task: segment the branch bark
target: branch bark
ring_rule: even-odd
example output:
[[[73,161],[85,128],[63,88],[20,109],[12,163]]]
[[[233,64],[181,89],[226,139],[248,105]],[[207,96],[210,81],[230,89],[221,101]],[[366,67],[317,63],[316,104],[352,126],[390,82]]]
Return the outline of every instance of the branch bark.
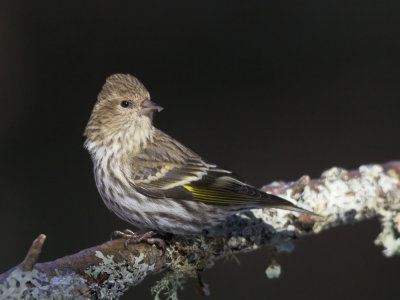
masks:
[[[279,195],[294,202],[299,206],[323,215],[323,218],[308,216],[282,210],[260,209],[230,217],[225,224],[199,235],[189,236],[171,236],[167,241],[169,245],[165,254],[155,247],[147,244],[129,245],[126,249],[122,240],[114,240],[50,262],[37,263],[44,242],[46,237],[42,234],[33,243],[22,263],[0,275],[0,298],[56,298],[62,295],[65,299],[108,298],[118,298],[131,286],[137,285],[147,276],[168,270],[165,277],[152,289],[156,298],[163,294],[174,296],[185,278],[197,275],[199,271],[212,267],[217,260],[235,257],[235,253],[248,252],[266,245],[273,261],[266,271],[268,278],[279,277],[280,269],[274,258],[278,252],[291,252],[294,248],[293,239],[310,234],[317,234],[324,230],[343,224],[348,224],[376,217],[381,218],[382,230],[374,243],[384,247],[383,254],[388,257],[400,253],[400,162],[391,162],[380,165],[372,165],[362,166],[357,170],[348,171],[335,167],[324,172],[320,179],[310,180],[308,176],[304,176],[295,182],[274,182],[261,188],[265,191]],[[203,292],[207,294],[207,287],[203,285]]]

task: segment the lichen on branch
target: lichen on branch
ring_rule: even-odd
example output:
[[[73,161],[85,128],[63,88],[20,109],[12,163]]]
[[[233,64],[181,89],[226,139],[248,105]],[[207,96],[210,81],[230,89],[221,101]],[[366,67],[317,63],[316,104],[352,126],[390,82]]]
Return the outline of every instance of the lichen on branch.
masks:
[[[382,231],[375,240],[375,244],[382,246],[384,256],[392,256],[400,253],[400,162],[389,163],[362,166],[357,170],[349,171],[335,167],[324,172],[320,179],[310,180],[307,175],[294,182],[274,182],[261,188],[266,192],[273,193],[292,201],[299,206],[317,213],[324,217],[309,216],[283,210],[269,209],[258,209],[230,217],[224,224],[198,235],[188,236],[173,236],[167,239],[168,247],[165,255],[156,247],[145,244],[129,245],[126,249],[122,240],[114,240],[50,262],[37,263],[45,239],[45,235],[40,235],[33,243],[24,261],[19,265],[0,275],[0,298],[19,299],[54,298],[61,295],[66,299],[119,298],[129,287],[137,285],[148,275],[166,271],[166,275],[152,290],[156,299],[163,297],[175,299],[186,278],[198,276],[201,271],[212,267],[217,260],[235,258],[235,253],[242,253],[265,247],[270,255],[271,263],[266,270],[266,275],[270,278],[278,278],[281,271],[276,255],[281,252],[291,252],[294,248],[293,239],[306,235],[317,234],[324,230],[340,225],[350,224],[379,216],[382,226]],[[204,294],[209,293],[208,287],[199,279],[201,289]]]

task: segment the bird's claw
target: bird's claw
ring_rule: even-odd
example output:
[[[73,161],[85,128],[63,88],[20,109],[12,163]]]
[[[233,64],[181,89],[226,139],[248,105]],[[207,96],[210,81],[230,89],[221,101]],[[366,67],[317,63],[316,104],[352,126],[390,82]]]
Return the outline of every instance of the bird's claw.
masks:
[[[167,246],[165,241],[162,238],[158,237],[154,237],[158,234],[154,231],[150,231],[142,233],[136,233],[128,229],[123,230],[125,231],[118,231],[120,230],[113,231],[111,235],[111,239],[117,238],[121,238],[125,239],[124,244],[125,248],[127,248],[129,244],[137,244],[143,242],[145,242],[151,245],[155,245],[162,250],[162,254],[164,255]]]

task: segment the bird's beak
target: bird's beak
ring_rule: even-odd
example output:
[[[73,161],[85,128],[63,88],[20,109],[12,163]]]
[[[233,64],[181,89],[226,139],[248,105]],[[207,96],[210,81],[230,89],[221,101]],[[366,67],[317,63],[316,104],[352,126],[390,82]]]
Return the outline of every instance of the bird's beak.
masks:
[[[148,115],[157,110],[159,112],[163,110],[163,107],[162,107],[158,105],[154,102],[148,99],[146,99],[146,100],[142,102],[140,112],[141,115]]]

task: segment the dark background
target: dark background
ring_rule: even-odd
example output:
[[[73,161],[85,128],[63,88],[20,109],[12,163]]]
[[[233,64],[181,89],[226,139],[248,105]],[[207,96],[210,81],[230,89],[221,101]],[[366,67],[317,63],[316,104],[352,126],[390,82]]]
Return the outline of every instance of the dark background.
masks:
[[[399,118],[400,78],[399,1],[281,1],[200,1],[160,1],[94,2],[48,1],[0,1],[0,204],[0,227],[2,239],[0,250],[0,273],[20,262],[33,239],[41,232],[48,235],[41,261],[50,260],[107,241],[111,230],[126,228],[126,224],[106,210],[96,190],[89,156],[83,148],[83,131],[101,86],[108,75],[118,72],[134,74],[146,85],[155,101],[166,109],[154,118],[157,126],[210,160],[230,168],[258,187],[274,180],[293,180],[306,173],[317,178],[322,171],[335,165],[353,169],[362,164],[400,159]],[[380,298],[399,299],[400,257],[386,259],[372,242],[380,230],[376,221],[335,229],[315,237],[300,239],[293,254],[280,256],[283,272],[280,280],[266,280],[267,254],[263,250],[241,257],[241,266],[234,262],[220,263],[205,274],[205,280],[211,285],[212,299],[328,299]],[[126,298],[151,299],[149,288],[157,278],[153,277],[131,290]],[[196,297],[194,279],[181,294],[182,299]]]

